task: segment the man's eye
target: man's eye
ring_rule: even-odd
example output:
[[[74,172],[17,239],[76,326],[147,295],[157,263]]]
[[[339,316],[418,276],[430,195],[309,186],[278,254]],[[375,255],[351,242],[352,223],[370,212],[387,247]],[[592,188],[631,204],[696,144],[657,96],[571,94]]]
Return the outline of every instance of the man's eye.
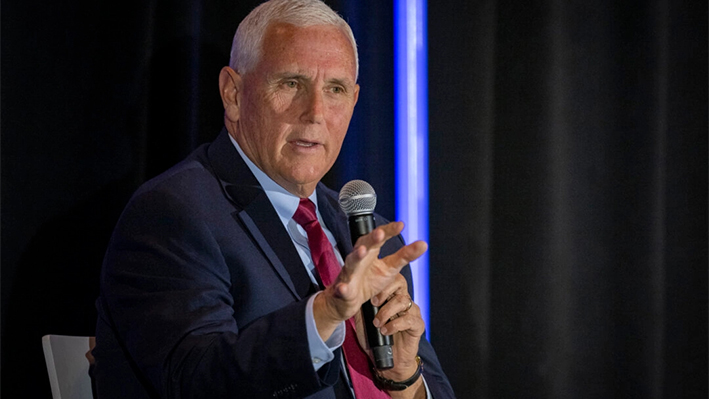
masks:
[[[331,88],[331,92],[336,94],[340,94],[345,92],[344,88],[343,88],[339,86],[335,86]]]
[[[285,84],[286,87],[291,88],[296,88],[298,85],[296,81],[286,81]]]

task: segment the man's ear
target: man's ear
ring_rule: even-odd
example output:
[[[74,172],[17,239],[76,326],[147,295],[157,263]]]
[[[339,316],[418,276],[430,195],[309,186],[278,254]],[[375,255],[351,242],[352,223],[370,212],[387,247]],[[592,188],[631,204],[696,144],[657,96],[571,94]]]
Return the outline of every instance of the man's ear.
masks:
[[[220,93],[225,111],[225,118],[232,122],[236,122],[240,117],[239,96],[242,85],[242,80],[240,75],[231,68],[227,66],[222,68],[219,77],[219,83]]]
[[[355,84],[354,101],[355,106],[358,100],[360,90],[360,86],[359,84]]]

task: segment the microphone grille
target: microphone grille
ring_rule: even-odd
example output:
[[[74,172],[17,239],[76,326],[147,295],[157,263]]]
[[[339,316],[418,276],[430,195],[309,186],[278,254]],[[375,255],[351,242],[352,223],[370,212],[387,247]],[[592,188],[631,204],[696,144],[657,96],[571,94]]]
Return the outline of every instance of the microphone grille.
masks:
[[[348,217],[362,214],[373,213],[376,206],[376,193],[370,184],[362,180],[352,180],[343,186],[339,194],[339,199],[340,207]]]

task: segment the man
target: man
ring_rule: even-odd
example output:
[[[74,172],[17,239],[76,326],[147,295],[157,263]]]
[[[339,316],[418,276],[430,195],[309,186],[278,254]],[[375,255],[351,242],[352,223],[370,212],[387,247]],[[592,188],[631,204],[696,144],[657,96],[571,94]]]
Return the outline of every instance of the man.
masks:
[[[106,254],[102,273],[94,373],[98,398],[180,398],[259,397],[316,398],[354,397],[367,399],[383,393],[395,398],[450,398],[454,395],[430,345],[422,337],[424,325],[418,308],[411,298],[409,264],[427,249],[422,241],[403,246],[400,236],[402,223],[382,224],[352,247],[344,215],[338,208],[336,194],[319,183],[337,157],[358,97],[356,45],[349,26],[320,0],[274,0],[260,5],[241,23],[235,36],[230,65],[221,71],[219,85],[225,111],[225,129],[212,144],[201,147],[180,164],[142,186],[131,199],[119,221]],[[359,308],[369,299],[381,308],[374,321],[384,334],[393,336],[394,367],[388,370],[369,370],[366,357]],[[328,244],[316,246],[315,235]]]

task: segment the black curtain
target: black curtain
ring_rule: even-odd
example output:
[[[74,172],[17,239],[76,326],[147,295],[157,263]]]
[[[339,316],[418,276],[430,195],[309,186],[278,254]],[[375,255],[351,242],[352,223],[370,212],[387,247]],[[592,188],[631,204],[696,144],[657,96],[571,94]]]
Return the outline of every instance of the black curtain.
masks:
[[[707,2],[671,1],[599,2],[439,1],[429,3],[431,250],[431,338],[459,398],[628,398],[707,398]],[[260,1],[184,0],[117,3],[84,1],[6,0],[1,6],[1,277],[2,283],[1,390],[8,397],[50,398],[40,339],[43,334],[93,335],[99,267],[111,230],[130,194],[140,183],[171,166],[200,144],[214,138],[223,123],[216,76],[226,62],[236,24]],[[351,23],[359,44],[362,92],[343,151],[326,182],[335,189],[354,177],[370,181],[379,194],[378,210],[391,219],[394,215],[392,3],[378,0],[328,2]]]
[[[707,398],[707,2],[661,0],[616,2],[603,1],[438,1],[429,3],[431,209],[432,319],[434,344],[461,398]]]

